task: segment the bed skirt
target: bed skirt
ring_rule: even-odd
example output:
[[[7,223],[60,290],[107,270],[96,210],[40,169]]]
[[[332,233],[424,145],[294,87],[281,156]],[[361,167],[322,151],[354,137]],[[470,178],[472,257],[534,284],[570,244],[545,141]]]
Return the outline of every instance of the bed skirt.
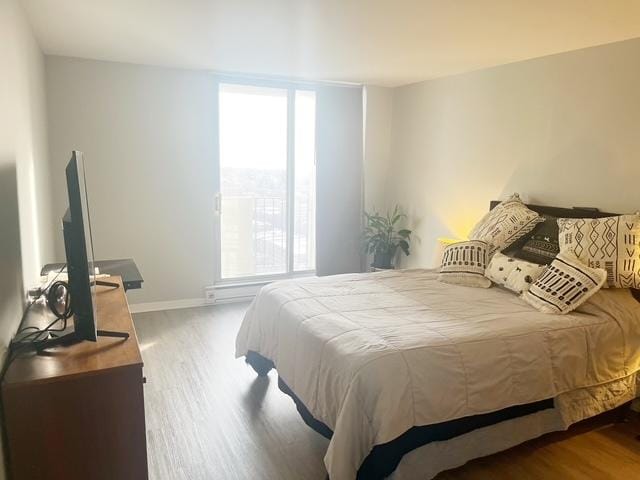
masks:
[[[522,405],[517,405],[494,412],[466,417],[431,425],[413,427],[392,441],[374,447],[362,463],[358,471],[357,480],[381,480],[391,475],[398,466],[403,457],[408,453],[433,442],[442,442],[491,425],[554,408],[553,398]],[[300,415],[305,423],[314,430],[329,440],[333,433],[328,426],[314,418],[302,402],[279,376],[278,385],[281,391],[292,398]],[[255,352],[249,352],[244,360],[261,376],[265,376],[274,366],[273,362]]]

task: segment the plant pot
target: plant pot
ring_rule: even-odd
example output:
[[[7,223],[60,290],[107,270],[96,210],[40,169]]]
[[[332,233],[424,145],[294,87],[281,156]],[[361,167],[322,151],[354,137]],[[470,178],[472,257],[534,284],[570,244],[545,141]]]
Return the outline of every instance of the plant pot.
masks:
[[[391,262],[393,255],[388,252],[385,253],[375,253],[373,262],[372,266],[375,268],[384,269],[393,269]]]

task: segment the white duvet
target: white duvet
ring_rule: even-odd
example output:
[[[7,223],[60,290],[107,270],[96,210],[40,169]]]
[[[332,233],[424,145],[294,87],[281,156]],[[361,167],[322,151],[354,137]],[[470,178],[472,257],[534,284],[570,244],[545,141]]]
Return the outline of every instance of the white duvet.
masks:
[[[628,290],[603,290],[575,312],[564,316],[538,313],[512,293],[499,288],[479,289],[438,283],[434,270],[408,270],[366,274],[357,274],[277,282],[264,287],[250,306],[237,337],[236,354],[239,358],[252,350],[275,362],[278,373],[314,416],[335,431],[324,460],[331,480],[352,480],[365,457],[375,445],[389,442],[413,426],[427,425],[554,397],[561,393],[626,377],[640,369],[640,304],[633,299]]]

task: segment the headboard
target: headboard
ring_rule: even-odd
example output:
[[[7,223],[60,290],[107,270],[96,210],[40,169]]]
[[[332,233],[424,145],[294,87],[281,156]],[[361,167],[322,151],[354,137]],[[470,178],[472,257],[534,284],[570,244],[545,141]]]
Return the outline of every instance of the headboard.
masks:
[[[585,207],[574,207],[570,208],[536,205],[526,204],[528,208],[540,214],[545,214],[560,218],[599,218],[618,215],[621,214],[602,212],[598,208]],[[637,301],[640,302],[640,290],[631,289],[632,294]],[[501,201],[494,200],[490,202],[490,209],[495,208]]]
[[[526,204],[529,209],[541,214],[545,214],[560,218],[599,218],[618,215],[620,214],[603,212],[596,208],[584,207],[574,207],[570,208],[536,205]],[[502,202],[496,200],[490,201],[490,210]]]

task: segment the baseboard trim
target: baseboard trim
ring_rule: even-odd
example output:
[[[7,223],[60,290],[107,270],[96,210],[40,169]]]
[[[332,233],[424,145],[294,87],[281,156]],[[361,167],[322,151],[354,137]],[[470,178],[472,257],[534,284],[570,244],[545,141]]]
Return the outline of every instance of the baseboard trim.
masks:
[[[255,295],[250,295],[246,296],[238,296],[226,298],[218,298],[215,302],[214,304],[220,304],[239,303],[243,303],[252,301],[255,297]],[[208,304],[211,305],[211,303]]]
[[[192,308],[204,306],[210,306],[219,304],[240,303],[251,301],[256,295],[241,295],[224,298],[219,298],[214,302],[208,302],[203,298],[185,299],[166,301],[152,302],[132,304],[129,305],[130,312],[133,314],[159,311]]]
[[[165,301],[130,304],[129,307],[131,313],[139,313],[179,309],[198,307],[207,305],[204,298],[194,298],[192,299],[185,299]]]
[[[210,298],[209,303],[219,304],[222,303],[231,303],[248,301],[254,298],[263,286],[267,284],[267,282],[257,282],[259,283],[241,284],[220,284],[205,288],[205,298]]]

